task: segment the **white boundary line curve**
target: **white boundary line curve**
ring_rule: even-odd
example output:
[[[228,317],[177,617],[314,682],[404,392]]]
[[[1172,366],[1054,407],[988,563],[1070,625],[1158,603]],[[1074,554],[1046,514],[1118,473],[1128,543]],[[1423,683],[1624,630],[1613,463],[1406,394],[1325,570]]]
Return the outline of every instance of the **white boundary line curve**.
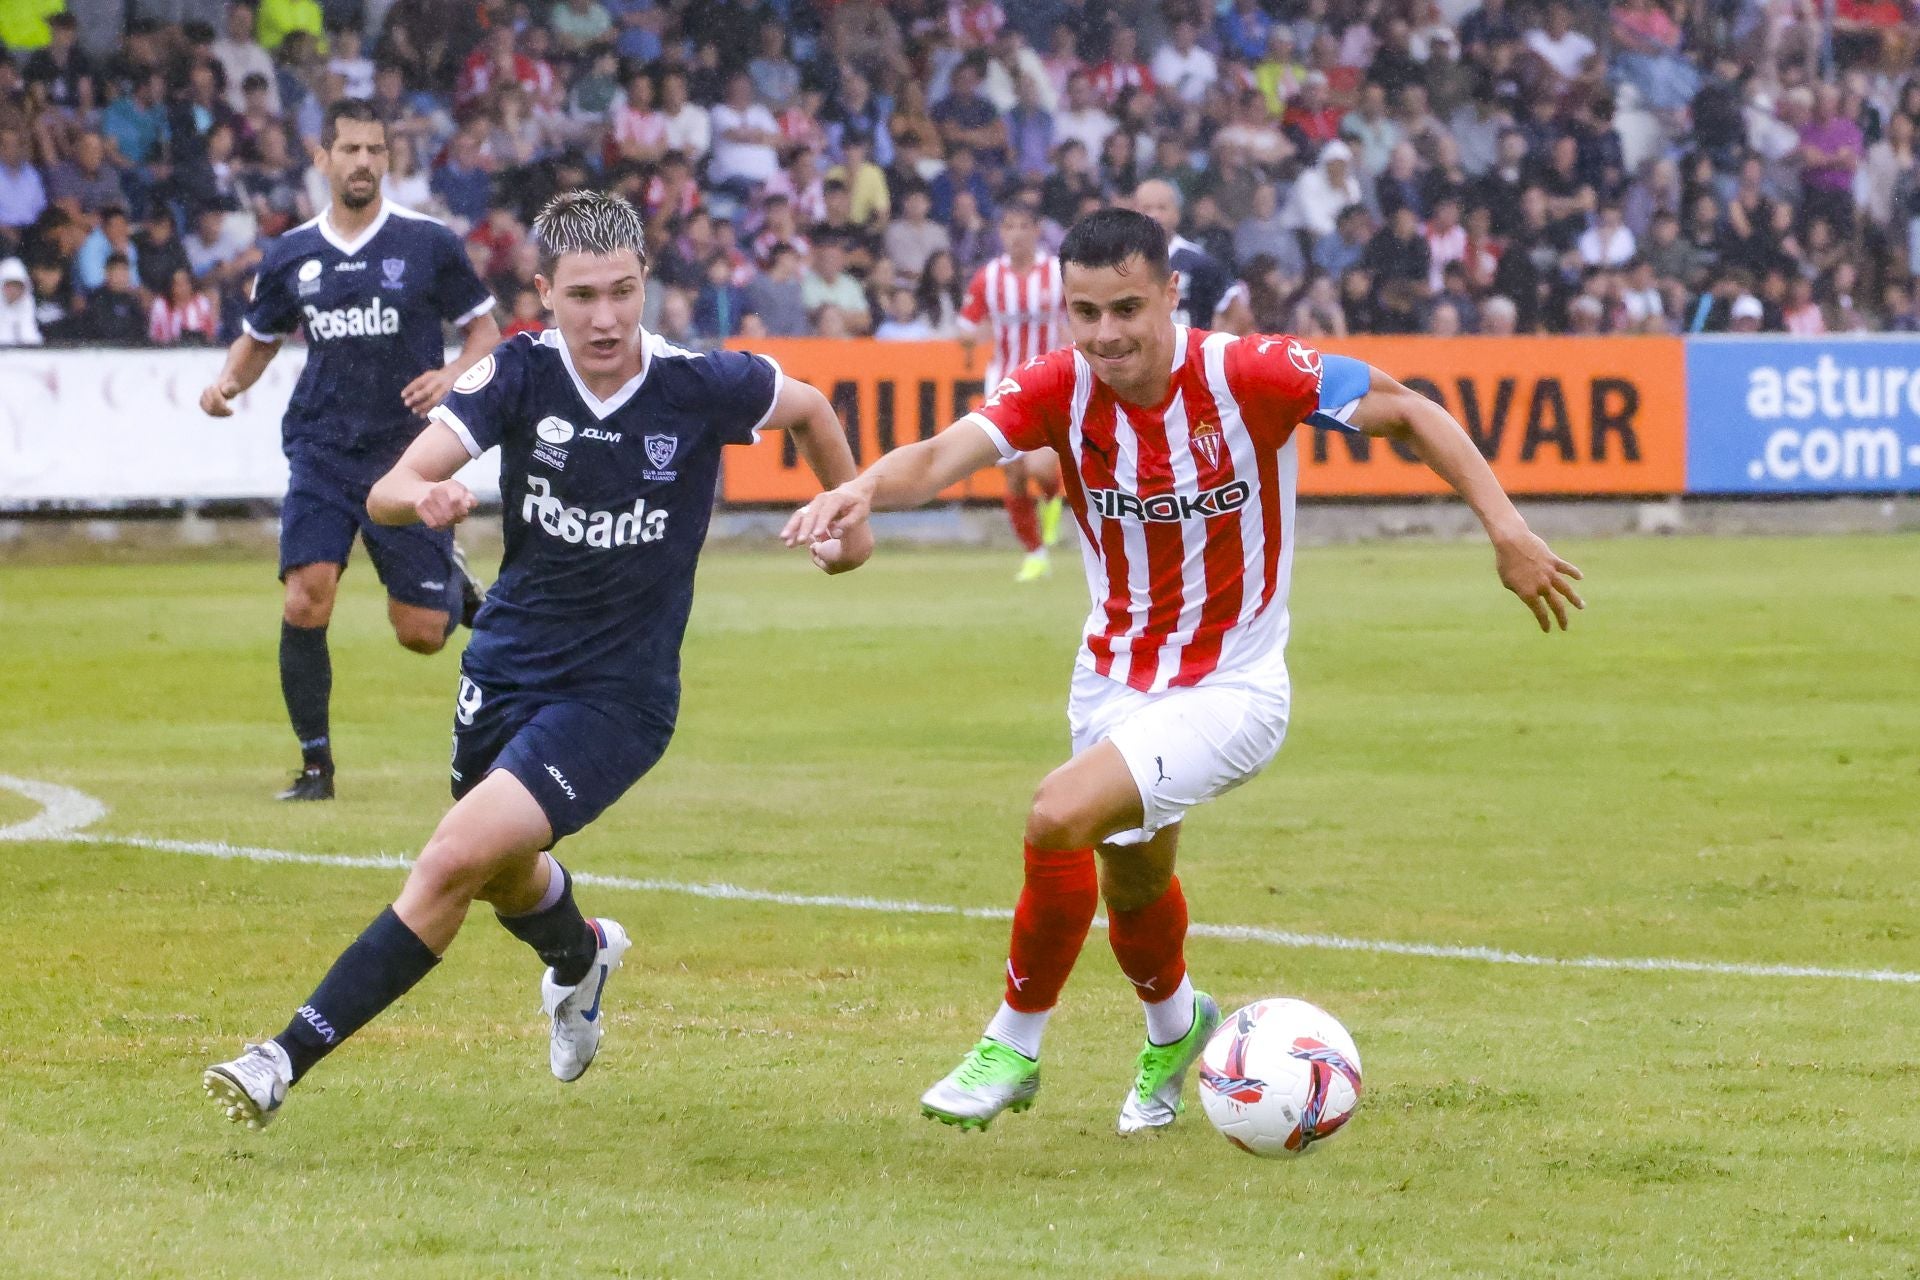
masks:
[[[1191,936],[1300,949],[1314,949],[1534,967],[1767,978],[1815,979],[1896,984],[1920,984],[1920,972],[1648,957],[1557,957],[1480,947],[1366,939],[1247,926],[1194,923],[1188,928]],[[0,790],[12,791],[43,806],[36,816],[0,829],[0,841],[63,843],[136,848],[229,860],[366,869],[405,869],[413,860],[397,855],[324,855],[231,844],[90,833],[82,829],[108,815],[108,806],[80,790],[0,773]],[[690,896],[703,899],[911,915],[936,915],[978,920],[1009,920],[1013,914],[1009,909],[970,907],[864,896],[799,894],[718,883],[685,882],[574,872],[575,882],[609,889]]]

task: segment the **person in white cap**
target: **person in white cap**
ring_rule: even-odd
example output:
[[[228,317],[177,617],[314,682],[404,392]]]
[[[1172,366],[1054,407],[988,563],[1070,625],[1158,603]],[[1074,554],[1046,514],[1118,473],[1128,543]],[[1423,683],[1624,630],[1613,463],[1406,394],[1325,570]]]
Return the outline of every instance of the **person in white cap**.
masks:
[[[1755,295],[1742,293],[1731,305],[1728,332],[1747,333],[1760,332],[1765,311],[1761,302]]]
[[[1295,183],[1281,215],[1282,224],[1290,229],[1305,229],[1317,239],[1333,233],[1342,210],[1350,205],[1362,203],[1362,190],[1354,170],[1352,149],[1345,143],[1335,139],[1321,148],[1314,167],[1304,172]]]
[[[0,346],[40,346],[43,340],[35,316],[34,304],[28,271],[20,258],[10,257],[0,263]]]

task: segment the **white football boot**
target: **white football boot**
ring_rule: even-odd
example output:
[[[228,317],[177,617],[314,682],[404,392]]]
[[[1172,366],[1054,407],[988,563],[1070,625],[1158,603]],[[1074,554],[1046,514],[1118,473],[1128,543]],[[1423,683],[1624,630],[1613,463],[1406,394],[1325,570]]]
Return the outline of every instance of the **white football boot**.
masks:
[[[248,1045],[238,1058],[211,1066],[202,1074],[205,1093],[220,1105],[229,1119],[256,1131],[267,1126],[283,1103],[292,1082],[292,1067],[283,1049],[276,1043],[269,1041],[263,1044]]]
[[[556,984],[551,967],[542,975],[542,1009],[551,1019],[550,1064],[553,1076],[566,1083],[577,1079],[589,1069],[602,1039],[601,998],[610,975],[621,967],[623,956],[632,943],[619,923],[601,917],[588,920],[599,942],[590,971],[575,987]]]
[[[1161,1047],[1148,1042],[1138,1056],[1135,1082],[1122,1103],[1115,1128],[1122,1135],[1131,1135],[1172,1125],[1184,1106],[1182,1092],[1187,1070],[1197,1061],[1223,1018],[1216,1000],[1202,991],[1195,994],[1194,1020],[1188,1032],[1181,1040]]]

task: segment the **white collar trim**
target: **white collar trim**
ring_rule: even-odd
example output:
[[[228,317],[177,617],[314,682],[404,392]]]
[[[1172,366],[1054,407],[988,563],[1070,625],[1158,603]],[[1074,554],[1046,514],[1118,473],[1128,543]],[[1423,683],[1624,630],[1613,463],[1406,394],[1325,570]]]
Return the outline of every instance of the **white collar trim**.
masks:
[[[569,348],[557,329],[547,329],[541,335],[541,342],[559,351],[564,366],[580,398],[599,420],[603,421],[624,406],[641,387],[650,372],[656,344],[661,340],[641,327],[640,331],[642,364],[639,372],[604,402],[592,392],[575,367]]]
[[[391,212],[391,204],[382,197],[380,209],[371,223],[352,242],[342,238],[331,222],[332,204],[328,205],[314,221],[322,237],[332,246],[344,255],[354,256],[364,249],[386,224]]]
[[[1175,341],[1173,345],[1173,356],[1170,372],[1177,373],[1186,361],[1189,330],[1189,326],[1183,325],[1175,325]]]

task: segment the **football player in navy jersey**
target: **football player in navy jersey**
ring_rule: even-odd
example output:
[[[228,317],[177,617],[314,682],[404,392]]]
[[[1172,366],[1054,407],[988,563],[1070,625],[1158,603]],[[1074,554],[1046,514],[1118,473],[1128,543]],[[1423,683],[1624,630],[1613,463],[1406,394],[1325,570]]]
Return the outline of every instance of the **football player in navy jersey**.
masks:
[[[256,382],[290,333],[304,325],[309,355],[283,418],[283,446],[291,470],[282,513],[279,573],[286,587],[279,661],[283,696],[303,757],[302,770],[281,800],[328,800],[335,794],[329,722],[331,667],[327,633],[339,579],[358,533],[389,596],[388,616],[402,646],[428,655],[442,648],[455,620],[468,620],[480,600],[447,529],[378,527],[365,515],[366,494],[420,432],[424,413],[440,402],[457,376],[500,341],[491,295],[473,271],[459,237],[441,222],[384,200],[380,186],[388,164],[385,129],[368,102],[348,98],[327,108],[316,165],[328,179],[333,203],[316,218],[273,240],[260,266],[241,335],[231,347],[220,375],[201,395],[201,408],[214,417],[230,416],[230,401]],[[464,329],[464,347],[453,363],[444,363],[443,326],[447,320]]]
[[[582,190],[555,197],[534,223],[541,258],[537,285],[558,329],[518,335],[467,370],[396,465],[372,487],[366,509],[382,527],[447,529],[472,512],[476,499],[453,475],[472,457],[500,445],[506,543],[500,574],[476,620],[456,697],[452,786],[456,801],[425,846],[398,898],[348,947],[280,1035],[206,1071],[203,1083],[232,1119],[262,1127],[309,1068],[424,977],[452,941],[473,902],[482,901],[546,963],[541,1002],[551,1021],[550,1070],[563,1082],[580,1077],[600,1047],[602,992],[630,943],[620,924],[582,916],[567,872],[546,851],[596,818],[655,764],[669,743],[678,710],[680,647],[692,600],[696,560],[707,532],[722,446],[752,442],[761,430],[786,430],[824,488],[851,481],[857,468],[829,401],[810,385],[785,379],[773,360],[736,351],[687,352],[640,328],[646,260],[641,216],[620,197]],[[811,546],[814,563],[830,574],[858,567],[873,550],[865,524]]]

